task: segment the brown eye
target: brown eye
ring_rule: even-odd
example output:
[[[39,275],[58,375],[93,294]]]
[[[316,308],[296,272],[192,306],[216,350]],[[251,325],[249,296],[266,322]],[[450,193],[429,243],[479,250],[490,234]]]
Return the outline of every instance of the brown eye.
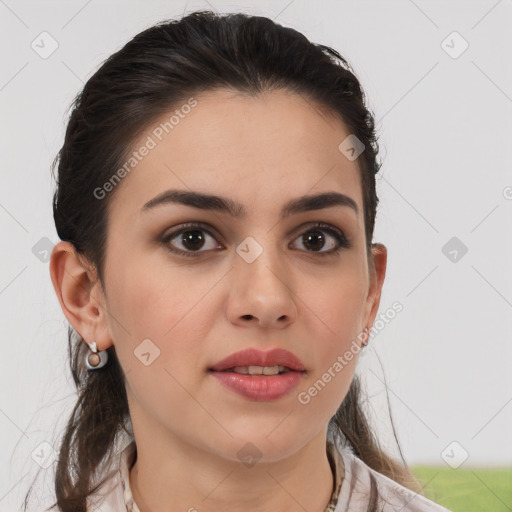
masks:
[[[195,224],[191,224],[169,234],[162,239],[162,243],[172,252],[187,256],[195,256],[195,253],[201,253],[221,247],[211,233],[201,225]]]
[[[326,238],[323,232],[319,230],[312,230],[304,234],[303,233],[301,240],[304,245],[314,250],[314,251],[321,250],[326,244]],[[335,246],[331,240],[331,248]]]
[[[205,242],[205,237],[202,232],[202,230],[188,230],[183,232],[180,236],[180,242],[184,245],[186,249],[192,250],[196,250],[201,249]]]
[[[302,233],[298,239],[306,249],[306,252],[318,253],[322,255],[333,254],[337,254],[341,248],[350,248],[350,243],[342,232],[336,228],[319,222],[317,225],[313,226],[306,231]],[[328,250],[321,250],[326,248]]]

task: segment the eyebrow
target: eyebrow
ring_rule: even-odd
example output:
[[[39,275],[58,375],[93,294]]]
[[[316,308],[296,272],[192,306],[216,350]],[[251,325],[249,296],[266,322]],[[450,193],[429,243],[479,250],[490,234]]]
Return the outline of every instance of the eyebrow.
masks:
[[[228,214],[236,218],[244,218],[247,213],[245,207],[241,204],[233,200],[215,195],[185,190],[167,190],[145,203],[141,210],[141,213],[147,212],[158,206],[170,204],[180,204],[203,210],[215,211]],[[357,203],[350,196],[336,192],[327,192],[315,195],[308,195],[297,198],[290,201],[283,206],[280,216],[283,219],[292,215],[304,212],[323,209],[336,206],[343,206],[348,207],[354,211],[357,217],[359,211]]]

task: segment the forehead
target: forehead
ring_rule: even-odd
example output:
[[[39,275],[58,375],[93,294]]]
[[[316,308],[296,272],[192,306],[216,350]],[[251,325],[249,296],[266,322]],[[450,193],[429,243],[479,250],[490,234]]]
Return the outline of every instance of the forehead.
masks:
[[[362,196],[357,160],[351,161],[337,148],[350,133],[339,118],[328,114],[309,98],[287,91],[276,91],[250,96],[227,90],[218,90],[192,97],[162,114],[147,127],[130,148],[128,156],[132,163],[124,162],[126,171],[118,186],[109,209],[112,217],[123,216],[126,222],[134,221],[140,214],[144,204],[167,189],[193,190],[232,198],[248,207],[271,209],[275,203],[276,213],[287,200],[303,195],[335,190],[353,197],[362,213]]]

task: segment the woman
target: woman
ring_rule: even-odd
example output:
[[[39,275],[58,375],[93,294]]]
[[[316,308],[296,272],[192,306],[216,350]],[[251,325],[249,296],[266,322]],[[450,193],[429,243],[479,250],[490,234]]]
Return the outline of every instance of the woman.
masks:
[[[348,63],[333,49],[309,42],[302,34],[264,18],[237,14],[221,16],[204,11],[151,27],[136,36],[103,64],[76,98],[58,160],[58,186],[54,198],[54,219],[61,242],[54,247],[50,265],[51,279],[64,314],[70,323],[69,343],[72,372],[80,395],[61,442],[55,480],[56,502],[53,510],[79,512],[87,510],[144,512],[244,510],[321,511],[447,511],[419,494],[420,485],[406,466],[383,452],[361,407],[359,384],[354,372],[379,307],[386,266],[386,246],[372,242],[377,202],[375,183],[378,147],[372,114],[366,108],[364,94]]]

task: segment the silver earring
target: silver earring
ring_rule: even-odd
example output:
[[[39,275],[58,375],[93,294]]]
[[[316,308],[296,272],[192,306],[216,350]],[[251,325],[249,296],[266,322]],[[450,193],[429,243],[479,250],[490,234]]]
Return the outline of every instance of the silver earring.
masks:
[[[365,340],[362,344],[362,348],[366,347],[369,341],[369,332],[368,327],[365,327],[364,331],[363,331],[365,335]]]
[[[108,359],[108,355],[107,350],[102,350],[98,352],[98,350],[95,342],[90,343],[86,342],[90,348],[91,351],[86,354],[85,359],[85,363],[86,367],[90,370],[94,370],[104,367]]]

